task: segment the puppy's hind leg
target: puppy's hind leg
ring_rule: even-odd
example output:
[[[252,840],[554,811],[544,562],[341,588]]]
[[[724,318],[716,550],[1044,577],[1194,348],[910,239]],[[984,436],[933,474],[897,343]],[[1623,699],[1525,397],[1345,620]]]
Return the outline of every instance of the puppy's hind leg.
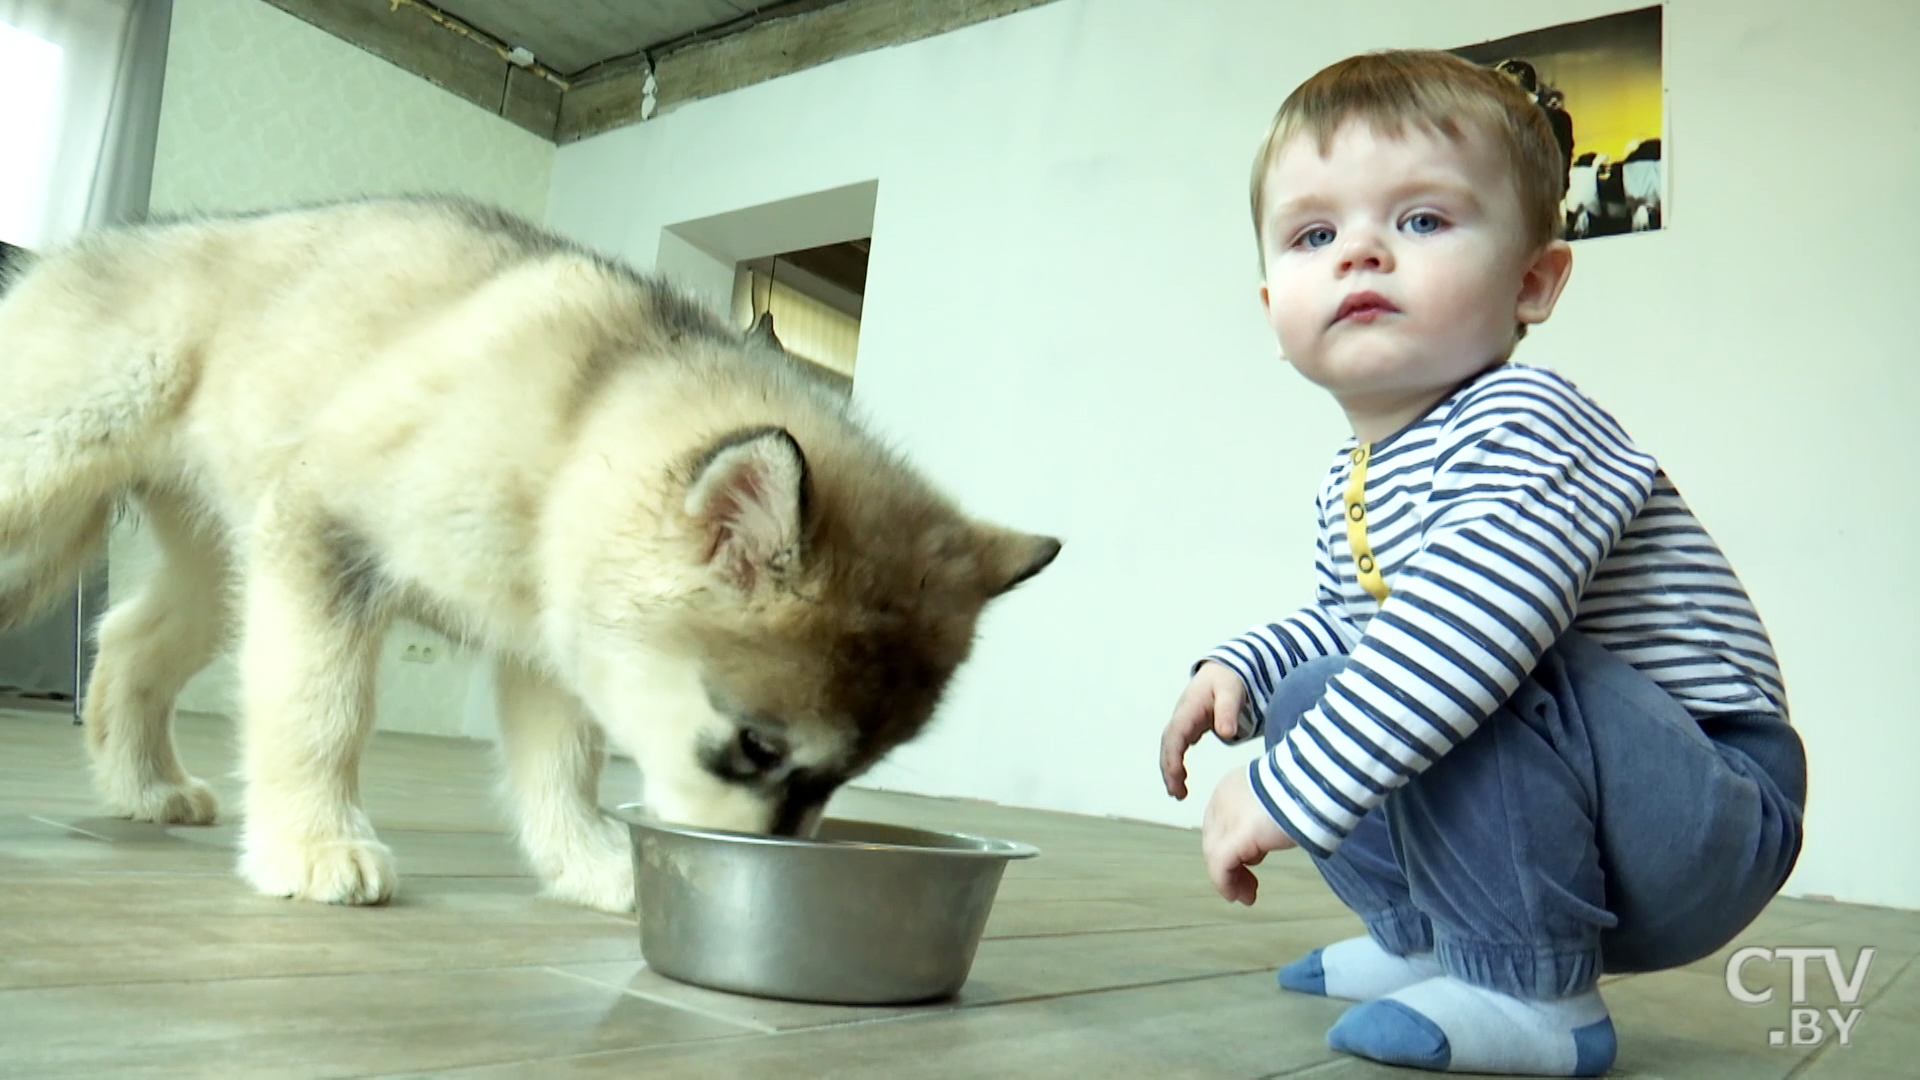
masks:
[[[243,767],[245,786],[240,872],[260,893],[332,903],[375,904],[390,900],[396,885],[392,855],[379,840],[359,801],[359,764],[372,727],[377,649],[387,621],[381,609],[379,576],[357,539],[313,510],[283,503],[266,507],[245,551],[240,659]]]
[[[634,877],[628,829],[599,810],[598,785],[606,757],[605,739],[578,699],[515,660],[502,660],[495,666],[506,780],[513,803],[520,846],[552,897],[604,911],[627,912],[634,908]]]
[[[122,817],[163,823],[210,824],[217,818],[218,799],[207,785],[183,770],[170,733],[175,701],[185,684],[207,664],[221,643],[224,630],[225,563],[214,539],[195,532],[182,505],[173,496],[147,495],[144,500],[161,561],[138,595],[115,606],[103,619],[98,632],[99,648],[83,713],[95,787],[110,809]]]

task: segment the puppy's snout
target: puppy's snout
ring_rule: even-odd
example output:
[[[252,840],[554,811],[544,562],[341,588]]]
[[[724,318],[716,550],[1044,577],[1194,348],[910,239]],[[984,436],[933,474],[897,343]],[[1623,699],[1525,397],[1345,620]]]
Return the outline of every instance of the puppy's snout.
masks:
[[[794,793],[790,792],[780,805],[773,824],[772,832],[779,836],[805,839],[815,835],[825,810],[826,799],[810,792]]]

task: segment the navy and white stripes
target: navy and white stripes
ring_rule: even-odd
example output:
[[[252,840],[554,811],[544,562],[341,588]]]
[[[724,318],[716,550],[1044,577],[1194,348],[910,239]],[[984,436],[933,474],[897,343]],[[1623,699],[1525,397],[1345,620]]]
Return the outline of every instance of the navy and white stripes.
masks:
[[[1284,741],[1250,767],[1255,791],[1289,833],[1323,858],[1337,848],[1365,813],[1472,733],[1508,697],[1562,632],[1575,627],[1640,669],[1696,715],[1730,711],[1787,712],[1781,675],[1762,624],[1733,571],[1652,457],[1640,452],[1616,423],[1563,378],[1539,369],[1507,364],[1460,389],[1421,421],[1378,445],[1345,448],[1321,489],[1317,600],[1284,620],[1251,630],[1208,654],[1237,672],[1249,688],[1251,734],[1264,726],[1263,707],[1279,678],[1305,659],[1338,653],[1350,662]],[[1389,590],[1383,602],[1365,590],[1355,571],[1345,499],[1358,451],[1366,456],[1364,512],[1353,511]]]

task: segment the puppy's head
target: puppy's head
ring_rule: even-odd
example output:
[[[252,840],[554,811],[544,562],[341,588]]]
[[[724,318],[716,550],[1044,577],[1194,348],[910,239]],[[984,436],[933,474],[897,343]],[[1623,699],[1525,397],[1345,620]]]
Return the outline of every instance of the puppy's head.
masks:
[[[641,618],[631,651],[610,675],[618,689],[601,709],[603,721],[633,750],[643,771],[647,809],[661,818],[695,825],[791,835],[809,830],[833,792],[923,729],[972,646],[978,618],[988,603],[1045,569],[1060,552],[1060,542],[970,520],[888,454],[823,424],[806,444],[785,427],[748,428],[727,433],[684,461],[673,479],[662,553],[690,569],[678,594]]]

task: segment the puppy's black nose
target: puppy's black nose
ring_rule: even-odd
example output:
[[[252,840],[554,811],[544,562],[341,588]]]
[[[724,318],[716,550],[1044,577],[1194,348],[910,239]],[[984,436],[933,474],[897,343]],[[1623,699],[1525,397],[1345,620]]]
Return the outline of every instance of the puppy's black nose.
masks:
[[[786,777],[780,793],[780,804],[775,814],[771,831],[778,836],[797,836],[809,817],[825,807],[830,798],[847,779],[844,774],[819,771],[795,770]]]
[[[800,804],[790,799],[783,802],[774,822],[771,830],[774,835],[782,837],[797,837],[814,804]]]

